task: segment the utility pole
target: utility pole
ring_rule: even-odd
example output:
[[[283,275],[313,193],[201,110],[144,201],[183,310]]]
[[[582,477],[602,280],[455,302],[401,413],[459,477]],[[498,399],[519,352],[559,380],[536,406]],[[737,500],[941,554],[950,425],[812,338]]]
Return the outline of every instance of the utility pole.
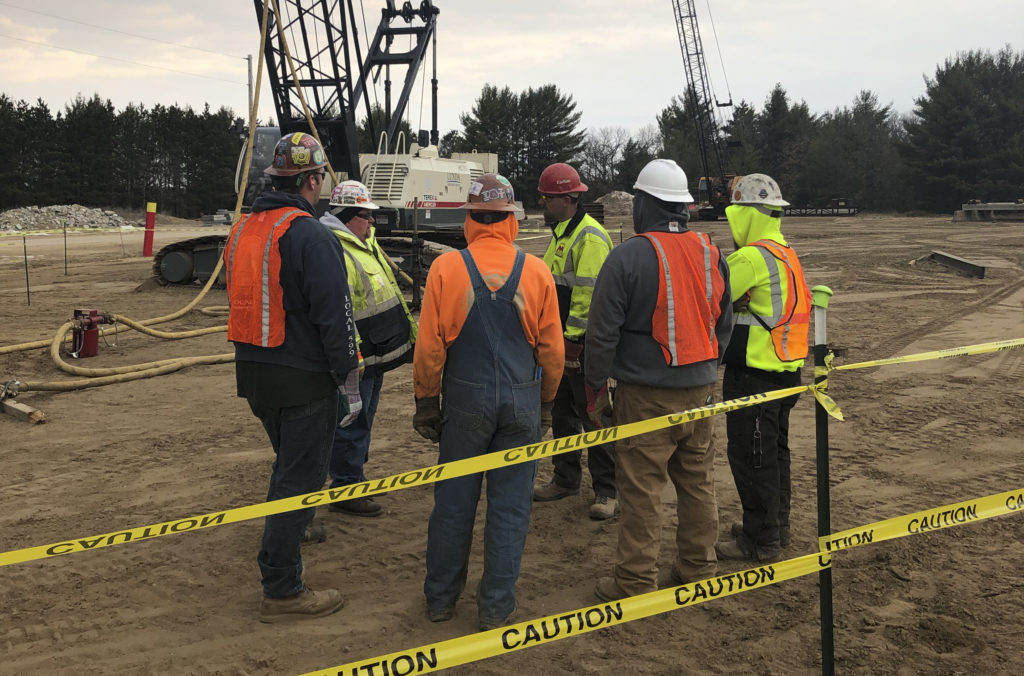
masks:
[[[252,114],[253,104],[253,81],[252,60],[252,56],[250,53],[246,58],[248,65],[248,104],[249,104],[247,117]]]

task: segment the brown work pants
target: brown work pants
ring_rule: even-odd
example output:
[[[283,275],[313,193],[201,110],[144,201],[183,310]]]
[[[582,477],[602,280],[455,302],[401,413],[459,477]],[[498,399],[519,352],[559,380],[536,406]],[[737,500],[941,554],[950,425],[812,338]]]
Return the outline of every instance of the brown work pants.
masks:
[[[705,418],[615,442],[616,477],[621,508],[616,566],[612,575],[623,592],[633,595],[654,591],[658,586],[658,556],[660,547],[662,494],[669,478],[676,488],[678,521],[676,537],[677,554],[673,567],[676,577],[686,582],[713,576],[718,568],[714,546],[718,532],[718,518],[713,469],[712,420]],[[713,384],[683,389],[650,387],[620,382],[614,396],[614,417],[616,426],[704,406],[710,402]]]

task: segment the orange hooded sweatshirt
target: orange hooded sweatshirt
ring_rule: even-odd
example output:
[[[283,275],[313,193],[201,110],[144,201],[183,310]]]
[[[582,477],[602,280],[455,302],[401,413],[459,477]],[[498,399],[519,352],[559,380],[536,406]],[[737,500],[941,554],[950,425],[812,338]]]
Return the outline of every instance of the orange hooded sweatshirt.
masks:
[[[413,362],[414,391],[417,398],[437,397],[440,393],[442,375],[448,348],[456,339],[474,302],[474,292],[464,263],[459,252],[447,252],[432,263],[427,277]],[[554,280],[546,264],[538,257],[527,254],[516,295],[516,304],[522,324],[524,336],[533,349],[536,361],[542,367],[541,402],[551,402],[554,398],[564,369],[564,349],[561,324]],[[472,220],[467,213],[464,229],[469,251],[487,286],[493,291],[501,288],[512,269],[517,251],[513,243],[518,234],[518,222],[510,212],[506,219],[492,225],[485,225]]]

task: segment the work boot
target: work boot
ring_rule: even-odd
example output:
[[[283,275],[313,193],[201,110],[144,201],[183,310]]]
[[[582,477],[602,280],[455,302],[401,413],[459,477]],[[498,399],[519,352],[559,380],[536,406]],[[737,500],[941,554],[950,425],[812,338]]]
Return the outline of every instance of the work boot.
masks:
[[[592,520],[605,520],[613,517],[618,513],[619,507],[617,499],[613,497],[598,495],[589,510],[589,515]]]
[[[435,609],[428,606],[427,609],[428,617],[431,622],[442,622],[450,620],[455,616],[455,606],[447,606]]]
[[[757,563],[772,563],[781,560],[781,548],[775,548],[767,549],[754,546],[748,548],[741,539],[715,543],[715,550],[720,560],[726,560],[743,561]]]
[[[552,481],[534,488],[533,500],[542,502],[558,500],[566,497],[579,495],[580,491],[579,487],[573,488],[564,487]]]
[[[304,543],[319,543],[324,542],[327,538],[327,534],[326,527],[321,523],[315,522],[311,522],[305,529],[302,541]]]
[[[328,507],[329,512],[343,513],[356,516],[367,517],[375,517],[380,516],[383,512],[383,508],[380,504],[375,502],[371,497],[361,497],[339,502],[331,503]]]
[[[512,624],[516,621],[518,613],[518,604],[516,603],[510,613],[505,618],[496,621],[480,618],[479,625],[479,631],[487,631]]]
[[[791,539],[789,526],[782,526],[780,529],[780,545],[784,548],[789,546]],[[730,529],[730,535],[734,538],[740,538],[743,534],[742,522],[734,522]]]
[[[717,566],[709,569],[704,573],[698,574],[684,575],[674,563],[667,571],[663,571],[659,576],[659,589],[674,587],[689,584],[716,576]]]
[[[613,577],[608,576],[599,578],[594,589],[594,595],[600,600],[606,602],[611,602],[627,598],[629,595],[620,588]]]
[[[259,621],[265,623],[273,623],[304,618],[314,618],[329,615],[341,609],[344,603],[339,591],[334,589],[329,589],[321,591],[313,591],[310,587],[306,586],[303,591],[290,597],[280,598],[270,598],[264,596],[261,600],[259,611]]]

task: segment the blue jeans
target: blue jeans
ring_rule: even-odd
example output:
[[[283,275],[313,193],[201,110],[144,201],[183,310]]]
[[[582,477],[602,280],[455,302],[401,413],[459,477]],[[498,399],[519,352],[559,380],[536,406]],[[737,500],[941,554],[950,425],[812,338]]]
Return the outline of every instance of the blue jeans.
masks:
[[[424,591],[429,609],[438,610],[454,606],[465,587],[475,518],[483,480],[486,475],[486,523],[484,537],[484,569],[477,591],[478,614],[481,620],[498,623],[511,613],[516,603],[515,589],[528,530],[537,462],[533,461],[446,480],[435,484],[435,504],[428,523],[427,570]],[[512,405],[502,406],[500,417],[463,411],[456,407],[452,393],[453,387],[448,387],[440,443],[439,463],[445,463],[539,441],[539,419],[536,407],[520,408],[514,415]]]
[[[362,402],[362,410],[355,420],[348,426],[344,428],[339,427],[335,429],[329,467],[332,488],[367,481],[363,469],[368,457],[368,452],[371,440],[371,431],[383,381],[383,372],[365,373],[360,382],[359,389]]]
[[[329,396],[300,406],[280,408],[249,406],[262,423],[276,454],[270,479],[267,502],[321,490],[326,477],[329,455],[339,412],[339,399],[336,392]],[[266,517],[261,549],[258,556],[264,595],[271,598],[288,597],[303,591],[301,545],[305,529],[314,516],[315,508],[307,508]]]
[[[531,347],[525,338],[515,303],[515,294],[526,256],[518,251],[512,270],[501,289],[493,292],[486,286],[468,250],[461,251],[476,297],[459,334],[447,351],[442,386],[442,424],[439,445],[439,462],[445,463],[540,441],[540,375]],[[435,505],[429,519],[424,591],[429,610],[438,611],[454,607],[466,583],[475,516],[484,476],[487,483],[487,498],[483,572],[476,595],[480,622],[498,625],[512,613],[516,605],[515,588],[529,525],[536,460],[442,481],[435,485]]]

